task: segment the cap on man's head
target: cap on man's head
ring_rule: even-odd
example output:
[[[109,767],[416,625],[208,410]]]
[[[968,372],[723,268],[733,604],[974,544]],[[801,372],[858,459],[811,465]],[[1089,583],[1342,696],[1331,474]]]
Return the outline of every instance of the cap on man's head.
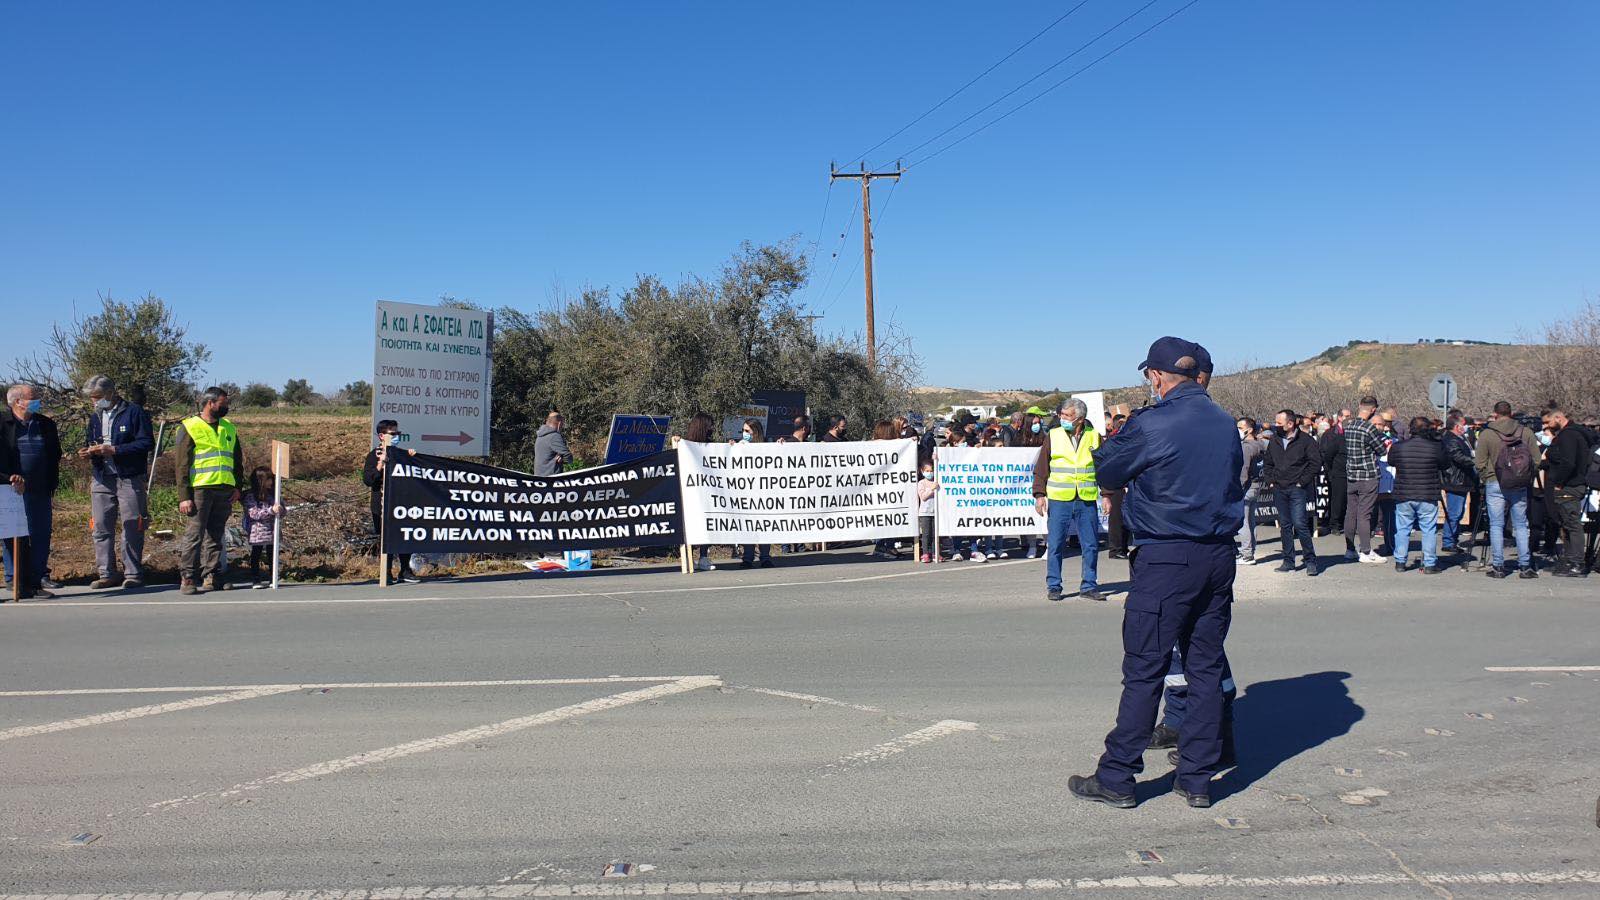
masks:
[[[1171,336],[1158,338],[1150,347],[1146,359],[1136,367],[1141,370],[1153,369],[1174,374],[1193,377],[1199,373],[1199,360],[1204,351],[1197,343]]]
[[[1214,364],[1211,356],[1207,350],[1201,345],[1195,342],[1194,347],[1196,352],[1195,356],[1198,372],[1201,374],[1214,374]]]

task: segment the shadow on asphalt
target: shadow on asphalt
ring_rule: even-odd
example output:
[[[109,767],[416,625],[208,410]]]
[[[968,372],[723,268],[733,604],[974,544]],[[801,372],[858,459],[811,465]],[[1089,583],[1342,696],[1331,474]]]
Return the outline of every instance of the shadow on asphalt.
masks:
[[[1257,683],[1250,685],[1234,703],[1238,765],[1213,784],[1212,797],[1218,800],[1249,788],[1284,762],[1349,732],[1364,716],[1364,709],[1353,700],[1346,682],[1352,677],[1348,672],[1328,671]]]

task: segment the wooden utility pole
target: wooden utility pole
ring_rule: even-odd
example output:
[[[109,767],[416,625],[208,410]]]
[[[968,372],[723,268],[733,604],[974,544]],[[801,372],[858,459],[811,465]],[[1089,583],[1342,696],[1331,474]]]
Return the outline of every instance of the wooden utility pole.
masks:
[[[886,178],[898,181],[904,170],[898,162],[894,172],[869,172],[863,160],[860,173],[843,173],[838,171],[834,164],[830,162],[830,184],[837,179],[860,179],[862,192],[862,203],[866,337],[869,368],[876,372],[876,355],[873,268],[873,249],[870,210],[870,181],[876,178]]]

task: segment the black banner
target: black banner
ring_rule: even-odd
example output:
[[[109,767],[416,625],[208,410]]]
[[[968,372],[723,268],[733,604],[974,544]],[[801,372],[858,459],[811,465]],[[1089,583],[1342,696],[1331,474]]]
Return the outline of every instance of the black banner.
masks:
[[[384,553],[453,553],[524,554],[533,552],[678,545],[683,542],[682,509],[676,451],[668,451],[635,460],[551,476],[538,476],[463,460],[427,455],[392,454],[385,469]]]

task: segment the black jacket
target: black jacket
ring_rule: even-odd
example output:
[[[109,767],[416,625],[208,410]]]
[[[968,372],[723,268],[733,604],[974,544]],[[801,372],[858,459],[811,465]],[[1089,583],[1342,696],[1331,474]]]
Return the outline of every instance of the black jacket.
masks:
[[[62,452],[57,424],[49,417],[36,414],[32,421],[38,424],[43,442],[43,463],[45,467],[42,473],[25,473],[20,470],[21,463],[17,443],[17,433],[21,422],[6,410],[0,417],[0,475],[22,474],[29,479],[26,486],[28,492],[42,491],[47,494],[53,494],[58,486]]]
[[[1310,487],[1314,485],[1322,465],[1321,451],[1316,440],[1304,432],[1297,430],[1286,448],[1281,437],[1275,431],[1267,440],[1266,458],[1262,477],[1265,484],[1270,488],[1295,486]]]
[[[1557,488],[1569,485],[1584,486],[1588,465],[1589,442],[1579,426],[1569,425],[1558,432],[1546,452],[1542,466],[1546,469],[1547,483]]]
[[[1458,494],[1469,493],[1476,488],[1478,482],[1474,458],[1474,451],[1464,437],[1447,432],[1442,437],[1441,444],[1448,464],[1442,475],[1442,484],[1445,491]]]
[[[1438,503],[1443,489],[1443,473],[1450,465],[1438,433],[1432,430],[1415,433],[1410,437],[1395,444],[1390,450],[1388,459],[1395,472],[1394,501],[1399,502],[1413,501]]]
[[[1323,465],[1331,481],[1345,482],[1346,478],[1346,466],[1347,458],[1344,434],[1340,428],[1331,428],[1318,439]]]

